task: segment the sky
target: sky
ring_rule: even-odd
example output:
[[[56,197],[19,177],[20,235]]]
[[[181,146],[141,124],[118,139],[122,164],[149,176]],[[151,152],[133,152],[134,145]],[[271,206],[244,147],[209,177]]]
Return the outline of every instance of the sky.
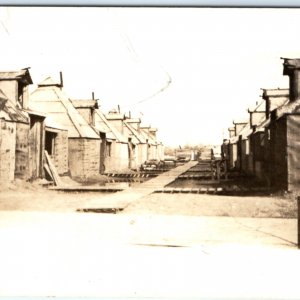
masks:
[[[59,72],[63,71],[64,87],[71,99],[90,99],[93,91],[99,101],[102,111],[106,112],[119,106],[121,111],[134,117],[141,117],[143,124],[158,128],[158,137],[166,146],[178,146],[204,144],[220,144],[224,138],[228,137],[228,127],[232,126],[232,120],[248,118],[247,109],[261,100],[261,88],[288,88],[288,78],[282,75],[282,61],[280,57],[300,57],[300,41],[299,37],[300,19],[300,9],[192,8],[159,8],[67,7],[63,8],[51,7],[0,7],[0,36],[1,40],[0,55],[0,70],[17,70],[29,66],[33,82],[31,90],[35,89],[37,84],[49,76],[59,80]]]

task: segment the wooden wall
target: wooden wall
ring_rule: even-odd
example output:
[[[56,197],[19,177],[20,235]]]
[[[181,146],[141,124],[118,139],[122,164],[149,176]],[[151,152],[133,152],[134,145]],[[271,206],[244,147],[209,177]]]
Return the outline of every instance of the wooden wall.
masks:
[[[269,174],[271,181],[271,186],[275,188],[282,189],[287,189],[287,146],[286,148],[287,142],[287,137],[286,118],[282,118],[272,122],[270,126],[270,151]]]
[[[72,177],[79,177],[83,179],[97,175],[100,173],[100,139],[75,138],[69,138],[68,150],[69,162],[69,166],[70,172]]]
[[[62,175],[68,173],[68,131],[66,130],[62,130],[58,132],[57,131],[57,135],[55,139],[54,146],[55,150],[53,158],[54,158],[54,163],[56,168],[59,175]]]
[[[124,171],[128,170],[129,163],[129,159],[128,144],[126,143],[121,143],[114,141],[112,141],[111,146],[111,153],[110,157],[107,152],[105,160],[105,172],[117,172]]]
[[[16,123],[16,159],[15,176],[16,178],[25,179],[29,179],[29,146],[28,142],[29,138],[29,124],[20,123]]]
[[[5,182],[14,181],[15,163],[15,155],[16,133],[16,123],[6,121],[0,118],[0,181]]]

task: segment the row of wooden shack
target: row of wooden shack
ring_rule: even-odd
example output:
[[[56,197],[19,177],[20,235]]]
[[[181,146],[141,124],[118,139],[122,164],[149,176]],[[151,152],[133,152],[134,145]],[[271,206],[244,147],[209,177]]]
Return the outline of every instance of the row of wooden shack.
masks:
[[[298,191],[300,188],[300,59],[295,59],[283,58],[283,75],[289,76],[289,88],[285,89],[262,89],[262,101],[253,108],[248,110],[249,114],[249,119],[242,121],[234,121],[233,126],[229,128],[229,138],[223,141],[222,150],[222,154],[229,168],[237,170],[245,174],[252,175],[274,189],[290,191]]]
[[[60,82],[55,82],[50,76],[41,82],[33,92],[29,94],[29,85],[33,83],[28,69],[23,69],[19,71],[0,72],[0,181],[12,181],[17,178],[28,180],[45,177],[45,149],[52,159],[58,174],[65,175],[84,180],[88,178],[109,172],[122,172],[132,170],[138,170],[141,164],[147,160],[152,159],[162,160],[164,153],[163,144],[157,140],[156,134],[157,129],[150,126],[141,126],[141,118],[132,118],[122,113],[118,110],[113,110],[106,114],[100,110],[98,101],[93,96],[89,99],[71,99],[64,90],[62,76]]]

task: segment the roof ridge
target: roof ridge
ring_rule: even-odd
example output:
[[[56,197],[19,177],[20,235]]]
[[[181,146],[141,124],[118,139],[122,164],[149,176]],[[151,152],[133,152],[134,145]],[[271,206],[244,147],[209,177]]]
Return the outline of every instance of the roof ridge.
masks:
[[[131,125],[129,124],[125,121],[124,122],[125,126],[127,126],[127,127],[134,135],[139,141],[141,143],[145,143],[141,138],[141,136],[137,130]]]
[[[101,109],[97,109],[95,110],[102,119],[104,122],[109,128],[114,135],[115,135],[116,139],[120,141],[121,142],[126,143],[128,142],[125,138],[123,134],[118,131],[106,118],[104,114],[99,110]]]

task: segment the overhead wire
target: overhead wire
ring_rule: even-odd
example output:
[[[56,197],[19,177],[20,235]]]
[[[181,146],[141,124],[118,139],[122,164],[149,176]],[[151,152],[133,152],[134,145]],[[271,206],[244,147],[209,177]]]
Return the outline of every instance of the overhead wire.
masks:
[[[134,48],[133,44],[129,37],[124,31],[120,29],[121,27],[119,23],[119,21],[113,12],[109,8],[108,12],[110,12],[117,25],[116,27],[124,43],[127,50],[132,58],[135,62],[140,61],[140,59],[135,49]],[[122,106],[123,107],[130,107],[138,105],[144,102],[148,101],[164,91],[169,87],[172,82],[172,79],[169,73],[161,66],[160,67],[166,75],[167,79],[164,85],[157,90],[156,90],[150,95],[143,99],[139,100],[135,103]]]

